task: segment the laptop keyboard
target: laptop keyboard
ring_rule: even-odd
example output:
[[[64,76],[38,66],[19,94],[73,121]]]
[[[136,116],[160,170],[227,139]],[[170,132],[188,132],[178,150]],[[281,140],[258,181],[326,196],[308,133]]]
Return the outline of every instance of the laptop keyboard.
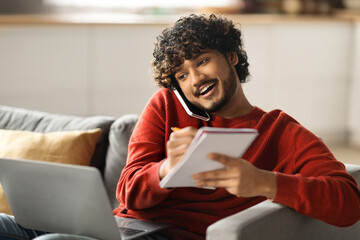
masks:
[[[145,230],[140,230],[128,228],[122,227],[118,227],[120,234],[124,236],[131,236],[139,233],[146,232]]]

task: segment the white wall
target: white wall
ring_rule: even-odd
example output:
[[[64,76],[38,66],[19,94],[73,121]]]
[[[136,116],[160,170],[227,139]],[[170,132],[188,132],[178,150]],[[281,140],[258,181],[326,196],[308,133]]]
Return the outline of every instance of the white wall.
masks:
[[[356,22],[354,30],[354,37],[353,39],[354,47],[352,50],[352,62],[351,66],[352,70],[350,75],[351,79],[349,90],[349,100],[348,111],[349,115],[348,124],[350,136],[350,142],[352,145],[360,147],[360,22]]]
[[[75,27],[29,26],[0,26],[0,104],[30,108],[48,111],[83,115],[87,114],[87,95],[88,75],[87,58],[88,44],[87,29]]]
[[[88,76],[90,85],[89,100],[89,114],[96,114],[121,115],[127,113],[140,113],[148,100],[154,92],[158,89],[152,79],[151,62],[155,39],[160,33],[163,27],[154,25],[147,26],[135,25],[125,25],[123,26],[96,26],[89,29],[89,65]]]
[[[140,113],[149,98],[158,89],[153,82],[150,65],[155,38],[165,26],[161,24],[137,25],[0,25],[0,104],[33,109],[57,113],[83,115],[111,115],[116,117],[128,113]],[[355,95],[360,89],[359,79],[360,73],[352,64],[360,64],[360,48],[353,56],[353,45],[360,40],[360,27],[354,32],[351,22],[331,21],[331,22],[260,24],[242,25],[245,45],[251,66],[252,79],[244,85],[246,93],[252,103],[266,110],[281,108],[294,117],[311,130],[330,141],[343,141],[349,128],[360,136],[360,131],[356,124],[360,118],[357,103],[360,99]],[[352,97],[348,97],[350,80]],[[355,32],[357,39],[353,39]]]
[[[309,24],[288,23],[273,25],[243,26],[244,39],[251,66],[252,79],[245,86],[248,95],[252,102],[268,110],[279,108],[287,112],[300,122],[318,134],[332,141],[340,141],[344,140],[347,127],[347,99],[349,75],[349,66],[351,62],[352,26],[346,23],[334,22],[330,23],[321,22]]]
[[[151,67],[152,51],[155,38],[164,26],[150,25],[135,25],[71,26],[48,26],[34,25],[26,26],[0,26],[0,104],[66,114],[89,115],[99,114],[117,116],[127,113],[140,113],[148,100],[157,88],[152,80]]]

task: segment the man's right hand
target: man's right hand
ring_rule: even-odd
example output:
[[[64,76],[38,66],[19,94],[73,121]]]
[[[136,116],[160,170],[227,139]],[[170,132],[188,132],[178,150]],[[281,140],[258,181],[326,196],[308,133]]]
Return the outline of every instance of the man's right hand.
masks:
[[[167,152],[167,157],[162,164],[159,171],[159,175],[160,179],[161,179],[167,175],[181,159],[184,154],[186,151],[197,132],[197,129],[192,127],[187,127],[180,130],[172,132],[168,141],[166,144]]]

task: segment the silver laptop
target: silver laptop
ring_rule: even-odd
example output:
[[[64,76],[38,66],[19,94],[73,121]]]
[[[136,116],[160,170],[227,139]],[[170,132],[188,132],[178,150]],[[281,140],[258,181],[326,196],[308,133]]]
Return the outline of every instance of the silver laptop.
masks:
[[[166,224],[116,217],[113,216],[111,207],[100,172],[94,167],[79,166],[75,165],[44,162],[40,161],[0,158],[0,180],[16,221],[20,225],[26,228],[49,232],[72,234],[92,237],[94,238],[107,240],[120,239],[132,239],[147,235],[156,231],[166,228]]]

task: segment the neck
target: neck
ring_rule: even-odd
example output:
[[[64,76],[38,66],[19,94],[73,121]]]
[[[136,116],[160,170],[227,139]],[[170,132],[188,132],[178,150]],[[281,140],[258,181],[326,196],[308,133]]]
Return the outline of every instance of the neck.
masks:
[[[233,97],[229,102],[229,103],[225,105],[222,109],[218,111],[213,113],[215,115],[223,118],[230,119],[240,117],[250,113],[253,109],[253,107],[248,100],[243,92],[241,85],[240,83],[238,88],[236,92]]]

